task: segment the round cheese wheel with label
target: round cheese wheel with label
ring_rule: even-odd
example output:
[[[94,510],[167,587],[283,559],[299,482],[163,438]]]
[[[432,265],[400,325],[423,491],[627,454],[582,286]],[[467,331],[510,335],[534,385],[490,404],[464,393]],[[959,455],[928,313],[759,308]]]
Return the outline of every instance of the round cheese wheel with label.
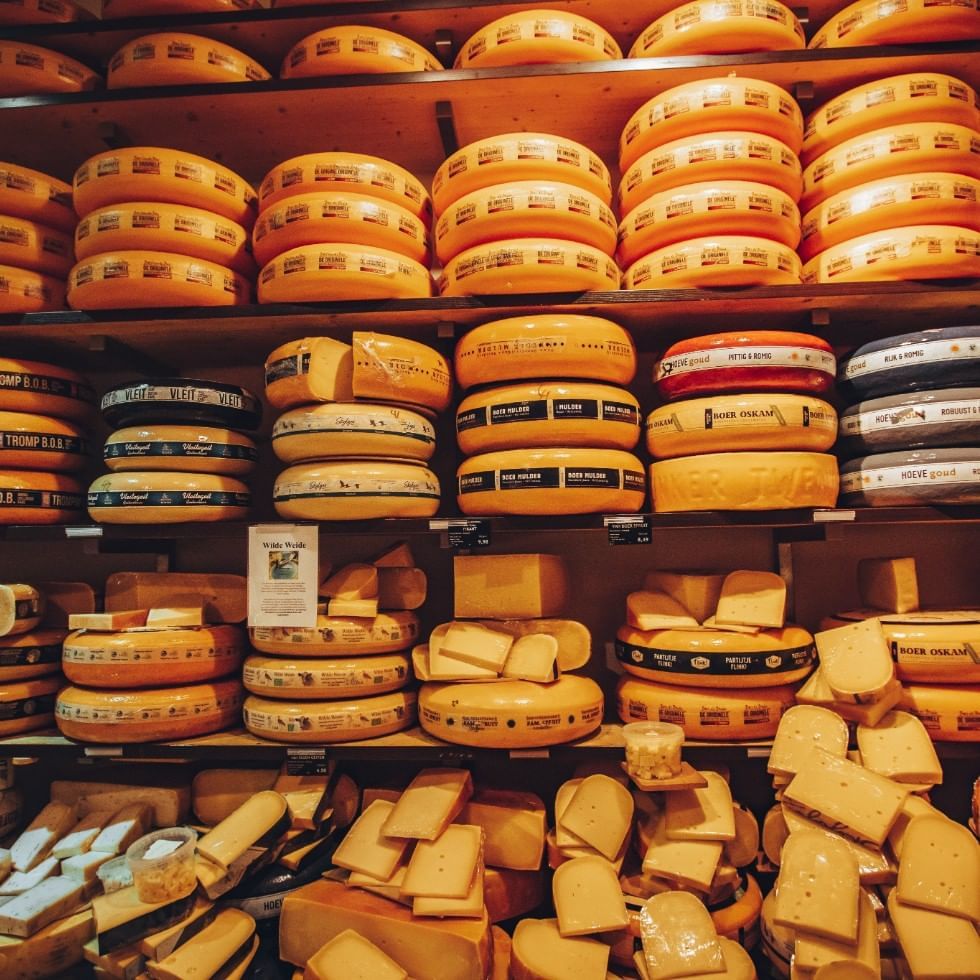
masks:
[[[662,459],[708,453],[767,450],[827,452],[833,447],[838,431],[838,417],[832,405],[808,394],[789,394],[778,391],[729,395],[717,394],[706,397],[681,400],[659,407],[648,416],[646,423],[646,442],[648,450],[655,458]]]
[[[8,265],[0,265],[0,313],[31,313],[64,309],[66,290],[64,281],[36,272]]]
[[[258,428],[261,417],[261,403],[248,389],[228,383],[187,378],[161,378],[150,381],[124,384],[108,389],[101,399],[100,407],[106,423],[114,428],[153,423],[195,424],[251,430]]]
[[[438,477],[426,467],[413,462],[363,459],[339,459],[294,465],[278,475],[273,490],[273,502],[278,516],[289,519],[323,521],[343,521],[403,517],[426,518],[434,516],[439,507],[440,489]]]
[[[586,448],[538,448],[508,450],[475,455],[464,461],[457,471],[457,504],[465,515],[566,515],[611,512],[637,512],[642,508],[646,494],[646,483],[642,463],[632,454],[624,451]]]
[[[505,680],[494,684],[425,683],[419,693],[419,721],[423,729],[433,736],[456,744],[505,749],[536,748],[573,741],[591,734],[602,722],[604,703],[602,691],[593,679],[572,674],[564,674],[557,681],[547,684],[516,680]]]
[[[80,8],[70,0],[15,0],[0,5],[0,25],[26,25],[73,22],[79,19],[81,15]]]
[[[280,78],[302,78],[354,74],[368,74],[404,72],[439,71],[444,66],[421,45],[405,36],[373,26],[355,25],[344,25],[324,28],[304,38],[291,48],[282,62]]]
[[[840,477],[841,502],[846,506],[886,506],[973,505],[980,504],[980,446],[960,448],[941,448],[879,453],[854,459],[842,465]]]
[[[131,17],[179,15],[202,13],[233,13],[239,10],[251,9],[260,6],[255,0],[103,0],[102,11],[104,19]]]
[[[587,244],[548,238],[522,238],[502,240],[469,248],[455,256],[445,265],[439,283],[440,294],[448,296],[497,295],[516,293],[534,293],[612,291],[620,289],[621,273],[614,260],[600,249]]]
[[[383,694],[404,688],[413,678],[410,657],[400,652],[382,655],[328,659],[295,659],[257,655],[249,656],[245,662],[243,673],[244,687],[254,694],[281,699],[306,701],[311,700],[353,698]]]
[[[91,448],[85,432],[76,425],[64,420],[43,415],[0,410],[0,468],[39,470],[57,472],[75,472],[85,467]]]
[[[84,422],[92,418],[97,401],[96,393],[83,376],[72,370],[53,364],[18,358],[0,357],[0,410],[33,413]]]
[[[186,424],[182,425],[144,425],[119,429],[108,436],[103,451],[103,460],[111,471],[148,470],[160,470],[207,473],[222,475],[239,476],[251,473],[258,461],[258,449],[251,438],[228,429]]]
[[[82,519],[85,503],[84,493],[80,484],[72,477],[55,473],[5,469],[0,471],[0,525],[54,525],[68,523]]]
[[[640,411],[637,399],[625,389],[583,381],[536,381],[527,383],[503,385],[472,393],[458,406],[456,417],[456,433],[460,450],[466,455],[499,450],[555,446],[586,447],[633,450],[639,440]]]
[[[449,363],[438,350],[416,341],[391,335],[368,332],[355,331],[352,336],[353,348],[353,392],[356,399],[402,402],[435,412],[443,411],[448,407],[451,395],[451,376]]]
[[[41,172],[7,162],[0,162],[0,213],[35,221],[45,226],[72,233],[78,220],[72,204],[72,190],[71,185]]]
[[[833,455],[813,452],[767,451],[715,453],[657,461],[650,466],[650,478],[653,508],[656,513],[702,511],[757,511],[828,507],[836,506],[839,485],[837,461]]]
[[[6,737],[51,726],[57,695],[62,682],[60,677],[45,677],[23,681],[6,683],[0,686],[0,736]]]
[[[901,708],[910,712],[919,718],[932,740],[938,742],[980,742],[980,684],[952,686],[910,684],[903,687]]]
[[[254,627],[249,630],[251,644],[257,651],[274,655],[305,658],[318,657],[345,658],[389,654],[409,649],[418,642],[420,627],[418,617],[411,611],[384,612],[373,618],[328,616],[318,614],[316,626],[311,628],[287,627]]]
[[[95,89],[101,80],[99,76],[82,63],[56,51],[23,42],[0,39],[0,98],[39,94],[69,94]]]
[[[23,634],[0,637],[0,685],[10,681],[25,680],[60,672],[61,667],[62,647],[66,634],[65,630],[43,629]]]
[[[74,262],[72,235],[23,218],[0,214],[0,265],[17,267],[45,274],[49,276],[63,278],[67,276]]]
[[[974,3],[959,1],[938,6],[929,0],[904,0],[899,4],[881,3],[876,0],[857,0],[834,15],[814,34],[809,43],[810,49],[881,45],[915,44],[961,40],[976,40],[980,33],[980,12]]]
[[[89,487],[87,502],[89,516],[98,523],[119,524],[169,524],[191,522],[208,522],[243,519],[246,515],[251,502],[248,486],[230,477],[190,472],[144,470],[113,473],[99,477]]]

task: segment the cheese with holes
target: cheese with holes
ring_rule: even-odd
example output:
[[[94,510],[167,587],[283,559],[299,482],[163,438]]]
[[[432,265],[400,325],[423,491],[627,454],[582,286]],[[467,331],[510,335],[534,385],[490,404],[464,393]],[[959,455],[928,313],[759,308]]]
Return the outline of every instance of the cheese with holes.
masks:
[[[868,891],[863,891],[859,897],[857,938],[854,943],[802,931],[796,933],[793,963],[802,970],[815,971],[818,977],[824,976],[827,966],[839,967],[843,972],[838,975],[838,980],[870,980],[881,977],[881,968],[875,907]],[[774,907],[779,908],[778,896]]]
[[[926,449],[902,452],[879,453],[855,459],[841,466],[840,479],[841,502],[846,505],[883,506],[909,506],[980,503],[980,484],[976,481],[980,470],[980,446],[960,449]]]
[[[489,867],[535,872],[540,869],[544,850],[547,821],[544,804],[536,794],[509,790],[479,789],[465,804],[457,819],[462,823],[480,826],[484,832],[484,861]]]
[[[401,72],[438,71],[443,68],[437,59],[418,43],[400,34],[373,26],[356,26],[338,25],[321,29],[298,42],[288,51],[282,64],[280,78],[304,78],[354,74],[373,74]]]
[[[395,653],[384,655],[330,659],[294,659],[254,655],[247,658],[244,665],[243,680],[246,689],[261,696],[294,700],[347,699],[399,690],[408,684],[412,676],[408,656]]]
[[[82,488],[75,479],[65,475],[39,472],[15,470],[0,470],[0,525],[9,524],[46,525],[67,523],[81,519],[85,500]]]
[[[62,643],[67,633],[62,629],[43,630],[0,638],[0,677],[7,681],[27,680],[58,672],[60,668]]]
[[[186,378],[162,378],[151,381],[118,385],[107,390],[101,400],[101,410],[106,423],[115,428],[159,422],[191,424],[196,423],[240,429],[258,429],[262,404],[247,389],[230,383]]]
[[[563,937],[578,936],[624,929],[628,926],[627,910],[616,872],[609,862],[599,857],[578,857],[562,863],[555,871],[552,884],[553,898],[560,933]]]
[[[896,868],[882,849],[874,846],[860,844],[846,836],[848,832],[845,828],[838,833],[806,817],[787,806],[782,806],[781,810],[783,827],[791,834],[801,831],[815,832],[833,838],[838,842],[844,842],[857,864],[858,872],[862,885],[893,884],[895,880]],[[889,840],[894,832],[894,826],[889,835]]]
[[[258,451],[253,439],[232,430],[199,425],[147,425],[118,429],[108,436],[103,451],[103,459],[111,471],[158,470],[209,473],[234,476],[246,475],[253,470],[258,460]]]
[[[892,889],[887,898],[888,914],[912,976],[940,980],[968,980],[976,975],[980,956],[980,936],[974,923],[962,917],[908,905],[900,899],[897,889]]]
[[[784,626],[787,592],[785,581],[778,574],[761,571],[744,570],[729,573],[726,577],[720,593],[715,616],[716,624],[722,626],[729,624],[780,629]]]
[[[940,14],[928,0],[906,0],[898,9],[869,0],[857,0],[828,19],[811,39],[808,46],[813,49],[875,45],[914,44],[960,40],[975,40],[980,30],[980,13],[973,4],[961,2],[942,6]]]
[[[251,500],[247,487],[240,481],[227,477],[203,473],[171,472],[147,470],[109,474],[96,479],[89,488],[87,501],[89,515],[95,522],[121,524],[146,523],[164,524],[242,519],[247,513]]]
[[[482,877],[482,871],[479,867],[483,834],[481,827],[456,823],[447,827],[436,838],[419,840],[412,853],[401,888],[402,895],[414,898],[444,898],[461,900],[468,896],[475,877]]]
[[[18,25],[57,23],[65,23],[77,20],[81,15],[80,8],[70,0],[14,0],[0,8],[0,24],[9,25]]]
[[[707,910],[699,899],[690,894],[682,892],[667,892],[654,896],[646,901],[640,912],[639,927],[642,940],[643,957],[650,980],[664,980],[671,977],[716,973],[724,970],[724,959],[715,927]]]
[[[62,279],[67,275],[75,261],[71,235],[63,231],[45,226],[24,218],[0,214],[0,264],[29,270]]]
[[[677,790],[667,795],[664,815],[666,836],[668,840],[730,841],[735,839],[735,827],[731,792],[725,779],[716,772],[705,771],[699,774],[707,781],[705,786]]]
[[[391,611],[371,619],[319,616],[315,628],[287,627],[254,627],[249,630],[251,645],[259,652],[298,657],[339,657],[384,654],[408,649],[419,640],[419,618],[411,611]]]
[[[666,820],[662,817],[656,820],[653,837],[645,847],[642,860],[643,872],[661,879],[706,893],[710,888],[723,853],[724,843],[716,840],[676,840],[668,838]]]
[[[5,98],[46,93],[57,94],[71,94],[95,89],[101,81],[100,77],[79,61],[53,50],[17,41],[0,40],[0,96]]]
[[[607,975],[607,968],[610,955],[608,946],[602,942],[582,937],[562,936],[557,919],[543,919],[525,918],[518,923],[513,935],[511,958],[511,976],[519,980],[603,980]]]
[[[806,766],[808,758],[815,746],[841,758],[845,757],[849,738],[848,728],[840,716],[833,711],[817,706],[801,704],[790,708],[781,719],[772,748],[767,766],[767,772],[790,778]]]
[[[61,679],[59,675],[21,680],[6,678],[0,681],[0,736],[6,737],[41,728],[50,727],[55,706],[55,697],[60,688]]]
[[[19,217],[70,233],[74,231],[77,218],[72,207],[71,185],[38,171],[8,162],[0,162],[0,214]]]
[[[5,357],[0,359],[0,411],[34,413],[82,422],[90,420],[97,401],[95,391],[83,376],[67,368],[42,362]]]
[[[618,781],[600,773],[587,776],[578,783],[556,820],[562,830],[575,836],[578,842],[583,842],[600,853],[609,861],[615,860],[629,834],[634,810],[633,799],[628,790]]]
[[[0,313],[31,313],[63,309],[65,305],[65,281],[33,271],[6,265],[0,265]]]
[[[307,962],[305,971],[301,975],[307,980],[407,980],[408,974],[393,960],[374,944],[353,930],[349,929],[337,935],[317,951]]]
[[[913,715],[903,711],[890,711],[875,727],[859,725],[857,729],[857,741],[862,763],[865,767],[902,783],[941,783],[943,779],[942,768],[928,734],[920,720]]]
[[[980,742],[980,684],[950,686],[943,685],[909,684],[901,692],[901,707],[915,715],[923,724],[933,741],[968,742]]]
[[[568,573],[563,560],[559,556],[543,554],[513,554],[509,555],[457,555],[454,559],[454,597],[455,615],[461,618],[530,619],[560,615],[566,606],[568,590]]]

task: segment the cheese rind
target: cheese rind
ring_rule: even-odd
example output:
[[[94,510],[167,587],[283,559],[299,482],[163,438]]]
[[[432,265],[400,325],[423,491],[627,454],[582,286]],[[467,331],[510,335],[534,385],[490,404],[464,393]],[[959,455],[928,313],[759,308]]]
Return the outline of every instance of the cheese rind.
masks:
[[[395,336],[365,332],[354,332],[352,340],[353,352],[353,395],[358,400],[379,400],[406,403],[439,412],[448,408],[451,395],[451,373],[447,360],[433,348],[415,341]]]
[[[293,700],[355,698],[362,695],[382,694],[402,689],[411,681],[410,658],[402,653],[370,656],[322,659],[294,658],[254,655],[246,659],[243,668],[243,682],[246,689],[255,694]]]
[[[901,691],[901,706],[917,716],[923,724],[933,741],[980,742],[980,731],[976,723],[977,714],[980,709],[980,684],[951,686],[943,685],[910,684]]]
[[[351,74],[367,74],[397,72],[435,71],[442,70],[442,65],[423,46],[403,35],[377,27],[336,25],[324,28],[311,34],[295,44],[286,55],[282,65],[280,78],[304,78]]]
[[[235,476],[251,473],[258,460],[258,451],[253,440],[241,433],[209,426],[161,425],[157,426],[135,426],[117,430],[108,436],[103,451],[103,460],[112,471],[158,469],[210,473]]]
[[[809,48],[836,48],[869,45],[912,44],[976,37],[976,11],[967,7],[953,7],[940,18],[936,18],[934,9],[922,0],[912,0],[896,11],[888,7],[883,9],[875,3],[864,0],[855,0],[826,21],[809,42]]]
[[[540,919],[526,918],[518,923],[513,935],[511,961],[511,974],[514,980],[599,980],[605,978],[610,954],[608,946],[599,941],[578,937],[565,937],[560,934],[557,919]]]
[[[145,470],[114,473],[99,477],[89,487],[87,501],[89,515],[95,522],[117,524],[149,523],[164,524],[232,520],[244,517],[251,503],[249,488],[234,478],[205,473]]]

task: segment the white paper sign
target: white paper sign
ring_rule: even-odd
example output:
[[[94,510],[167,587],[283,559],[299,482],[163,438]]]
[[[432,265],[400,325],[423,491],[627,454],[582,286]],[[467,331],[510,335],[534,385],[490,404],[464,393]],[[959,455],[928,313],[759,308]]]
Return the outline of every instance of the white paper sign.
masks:
[[[318,526],[314,524],[268,524],[250,526],[249,531],[248,572],[248,625],[252,627],[272,627],[279,626],[313,628],[316,624],[319,578],[318,557]]]

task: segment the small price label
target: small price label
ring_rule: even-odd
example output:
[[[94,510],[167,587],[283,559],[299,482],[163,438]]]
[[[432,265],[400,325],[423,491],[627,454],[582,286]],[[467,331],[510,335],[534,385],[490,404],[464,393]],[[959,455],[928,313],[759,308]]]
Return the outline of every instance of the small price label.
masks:
[[[489,520],[453,520],[436,520],[430,521],[430,529],[446,532],[449,547],[455,550],[465,550],[489,547],[492,541],[491,526]]]
[[[330,775],[330,766],[327,754],[327,750],[322,748],[287,748],[286,770],[288,775],[299,776],[323,776]]]
[[[652,525],[649,515],[624,515],[606,517],[604,521],[608,535],[608,541],[610,545],[647,545],[651,543],[652,537]]]

